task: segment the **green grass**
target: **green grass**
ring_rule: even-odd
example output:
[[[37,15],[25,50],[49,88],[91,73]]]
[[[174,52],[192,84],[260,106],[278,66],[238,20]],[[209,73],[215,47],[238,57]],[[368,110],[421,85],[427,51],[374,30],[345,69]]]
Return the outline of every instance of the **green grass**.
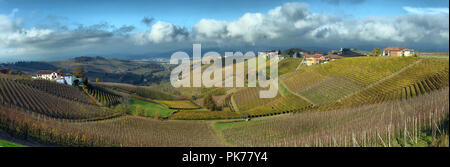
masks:
[[[3,140],[0,140],[0,147],[25,147],[22,145],[18,144]]]
[[[136,115],[148,117],[154,117],[157,115],[160,117],[167,117],[172,114],[175,110],[170,109],[166,108],[161,105],[154,103],[152,103],[136,99],[131,99],[132,113],[134,115]],[[140,111],[137,111],[138,107],[138,106],[141,108]]]
[[[217,122],[214,124],[214,128],[220,132],[221,131],[226,128],[231,127],[234,125],[240,123],[238,122],[243,122],[241,121],[234,121],[230,122],[228,121],[226,122]]]

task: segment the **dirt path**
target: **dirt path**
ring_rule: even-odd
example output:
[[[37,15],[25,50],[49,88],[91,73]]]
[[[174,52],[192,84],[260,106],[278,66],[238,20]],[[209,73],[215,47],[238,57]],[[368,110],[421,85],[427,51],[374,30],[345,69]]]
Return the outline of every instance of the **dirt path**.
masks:
[[[305,58],[302,58],[300,61],[299,65],[296,67],[295,71],[299,71],[298,70],[302,65]]]
[[[237,120],[233,120],[221,121],[222,120],[211,121],[209,122],[209,126],[213,129],[216,136],[222,143],[224,146],[229,147],[237,147],[231,143],[229,143],[223,135],[220,130],[215,127],[215,124],[219,122],[225,122],[240,121],[244,121],[241,119],[235,119]]]
[[[305,97],[291,90],[284,84],[283,80],[279,80],[280,86],[284,87],[284,88],[294,95],[300,98],[301,98],[306,101],[314,105],[315,106],[317,105]]]

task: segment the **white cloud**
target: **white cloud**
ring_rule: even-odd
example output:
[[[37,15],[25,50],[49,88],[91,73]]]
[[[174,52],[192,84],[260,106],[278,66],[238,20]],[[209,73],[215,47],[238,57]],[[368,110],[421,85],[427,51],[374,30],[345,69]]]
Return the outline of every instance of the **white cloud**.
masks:
[[[449,8],[418,8],[406,6],[402,8],[404,9],[404,10],[412,14],[417,14],[421,15],[426,14],[449,14]]]
[[[170,23],[159,21],[153,25],[151,29],[146,35],[148,39],[152,42],[156,43],[167,42],[176,42],[184,40],[188,37],[188,33],[186,29],[174,25]]]
[[[0,14],[0,58],[15,55],[29,55],[44,56],[48,55],[61,56],[80,56],[88,54],[109,55],[145,54],[159,52],[169,52],[181,49],[190,49],[193,43],[200,43],[207,46],[225,49],[231,49],[235,48],[249,50],[256,48],[295,47],[323,48],[356,47],[366,46],[368,49],[393,45],[425,49],[429,48],[434,49],[448,50],[449,28],[449,14],[442,10],[433,10],[426,8],[404,8],[411,13],[394,17],[371,17],[363,19],[343,19],[331,15],[315,13],[310,10],[307,4],[301,3],[286,3],[281,6],[275,7],[266,13],[246,13],[237,19],[232,21],[209,19],[202,19],[190,29],[185,28],[166,22],[158,21],[152,25],[148,31],[142,32],[133,32],[134,26],[124,26],[117,28],[107,24],[102,24],[87,26],[81,26],[76,29],[43,27],[23,28],[21,24],[21,19]]]

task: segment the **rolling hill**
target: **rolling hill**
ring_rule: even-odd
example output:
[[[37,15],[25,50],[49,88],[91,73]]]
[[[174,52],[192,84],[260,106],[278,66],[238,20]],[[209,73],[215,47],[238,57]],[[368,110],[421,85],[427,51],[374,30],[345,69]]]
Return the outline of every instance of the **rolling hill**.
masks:
[[[38,62],[26,62],[6,63],[0,64],[0,68],[4,68],[18,70],[26,73],[33,74],[40,70],[54,70],[61,69],[65,72],[72,72],[75,67],[82,67],[85,69],[87,77],[93,82],[98,77],[101,81],[108,82],[114,82],[127,83],[139,85],[148,85],[152,83],[158,83],[162,80],[167,80],[168,75],[170,72],[168,67],[159,63],[147,61],[137,61],[113,59],[108,59],[101,57],[77,57],[72,59],[60,61]]]

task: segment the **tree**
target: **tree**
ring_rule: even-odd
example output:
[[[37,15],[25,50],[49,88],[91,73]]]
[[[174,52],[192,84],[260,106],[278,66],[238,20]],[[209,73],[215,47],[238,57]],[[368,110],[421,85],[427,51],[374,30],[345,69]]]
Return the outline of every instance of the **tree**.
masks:
[[[381,49],[379,48],[375,48],[374,50],[373,48],[372,55],[374,56],[378,56],[382,54]]]
[[[217,106],[213,98],[210,94],[208,94],[204,97],[203,102],[203,106],[208,109],[213,111],[216,110]]]
[[[16,75],[21,75],[19,76],[23,75],[23,72],[19,70],[17,72],[16,70]]]
[[[84,68],[82,67],[75,67],[73,74],[78,78],[84,78],[85,76]]]
[[[97,76],[96,81],[96,82],[100,82],[100,80]]]

